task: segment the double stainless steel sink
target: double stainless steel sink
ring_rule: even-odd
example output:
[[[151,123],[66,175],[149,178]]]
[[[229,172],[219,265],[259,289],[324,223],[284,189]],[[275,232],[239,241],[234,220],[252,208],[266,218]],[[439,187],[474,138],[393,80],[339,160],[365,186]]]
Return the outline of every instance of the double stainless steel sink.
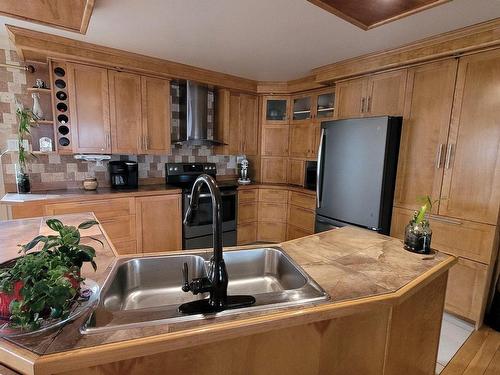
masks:
[[[186,315],[179,312],[178,308],[180,304],[198,299],[207,298],[205,294],[194,295],[182,291],[182,265],[187,262],[191,279],[206,276],[208,262],[212,253],[202,252],[190,252],[183,254],[135,258],[120,258],[115,264],[102,289],[99,304],[81,331],[85,334],[136,327],[140,327],[193,320],[206,319],[207,315]],[[298,266],[282,249],[275,247],[228,251],[224,252],[224,258],[229,276],[228,295],[245,294],[254,296],[257,302],[250,307],[223,311],[208,316],[221,316],[250,311],[313,303],[328,299],[327,293]]]

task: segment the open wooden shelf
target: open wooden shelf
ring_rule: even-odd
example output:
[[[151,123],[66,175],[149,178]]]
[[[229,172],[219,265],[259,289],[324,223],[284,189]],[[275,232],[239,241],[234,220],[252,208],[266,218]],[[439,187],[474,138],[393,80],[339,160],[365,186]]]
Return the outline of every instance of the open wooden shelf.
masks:
[[[54,123],[54,121],[52,120],[37,120],[39,121],[35,121],[31,122],[31,124],[46,125],[53,125]]]
[[[46,88],[38,88],[30,87],[26,89],[28,92],[43,93],[52,93],[52,89]]]

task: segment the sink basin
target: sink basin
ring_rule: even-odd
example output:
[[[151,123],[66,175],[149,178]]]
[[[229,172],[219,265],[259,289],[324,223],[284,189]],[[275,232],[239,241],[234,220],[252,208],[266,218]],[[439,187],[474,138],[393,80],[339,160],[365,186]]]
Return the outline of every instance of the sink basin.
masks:
[[[212,252],[192,253],[138,258],[119,258],[103,286],[98,306],[82,330],[83,334],[96,333],[111,330],[203,319],[206,315],[185,315],[176,310],[180,304],[208,297],[207,293],[195,295],[181,291],[182,279],[182,267],[184,262],[188,263],[190,279],[206,276],[208,264]],[[282,249],[273,247],[223,252],[229,278],[228,295],[245,294],[253,295],[256,299],[256,303],[250,307],[223,311],[209,316],[221,316],[250,311],[305,304],[328,299],[326,292],[299,267]]]

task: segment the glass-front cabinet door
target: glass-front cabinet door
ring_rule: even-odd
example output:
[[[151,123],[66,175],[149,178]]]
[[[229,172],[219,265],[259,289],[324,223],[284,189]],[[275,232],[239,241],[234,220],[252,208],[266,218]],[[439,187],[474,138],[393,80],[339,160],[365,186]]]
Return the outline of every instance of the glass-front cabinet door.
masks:
[[[332,91],[328,91],[323,93],[318,94],[317,99],[317,109],[316,107],[317,114],[317,118],[321,121],[334,118],[335,96],[335,92],[333,88]]]
[[[307,122],[313,118],[313,95],[300,95],[302,96],[292,97],[292,118],[291,116],[292,123],[298,123]]]
[[[263,124],[287,124],[289,120],[289,110],[290,98],[287,96],[266,96],[263,98],[264,102],[263,109],[264,107],[263,116]]]

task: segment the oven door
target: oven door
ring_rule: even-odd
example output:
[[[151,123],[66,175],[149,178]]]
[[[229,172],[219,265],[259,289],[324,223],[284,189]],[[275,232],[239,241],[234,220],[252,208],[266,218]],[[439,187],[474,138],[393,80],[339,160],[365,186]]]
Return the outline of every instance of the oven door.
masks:
[[[210,193],[201,192],[199,199],[198,207],[193,216],[190,225],[183,224],[183,231],[185,239],[204,236],[211,235],[213,231],[212,226],[212,202]],[[234,188],[230,190],[221,190],[222,208],[223,232],[232,231],[236,230],[237,206],[237,192]],[[183,210],[184,216],[190,201],[191,194],[184,194]]]

